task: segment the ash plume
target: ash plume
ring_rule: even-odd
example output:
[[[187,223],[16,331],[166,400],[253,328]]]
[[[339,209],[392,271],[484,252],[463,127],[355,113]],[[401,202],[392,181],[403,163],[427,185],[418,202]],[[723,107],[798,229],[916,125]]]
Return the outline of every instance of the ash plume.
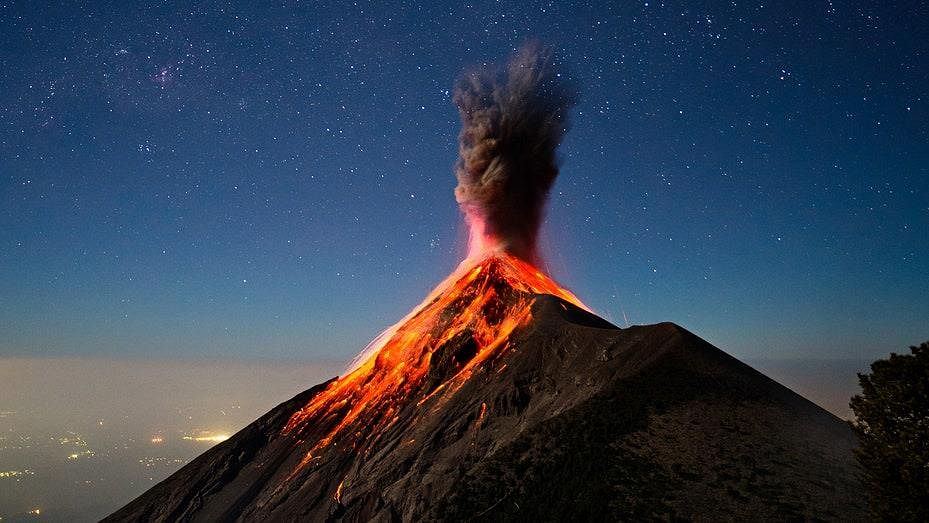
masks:
[[[489,251],[503,250],[533,263],[540,263],[536,243],[549,191],[558,173],[556,149],[567,129],[568,113],[577,98],[574,88],[556,69],[552,50],[534,43],[520,49],[505,66],[484,66],[467,72],[456,84],[453,101],[459,110],[462,126],[459,138],[459,158],[455,170],[458,182],[455,195],[470,229],[470,257]]]

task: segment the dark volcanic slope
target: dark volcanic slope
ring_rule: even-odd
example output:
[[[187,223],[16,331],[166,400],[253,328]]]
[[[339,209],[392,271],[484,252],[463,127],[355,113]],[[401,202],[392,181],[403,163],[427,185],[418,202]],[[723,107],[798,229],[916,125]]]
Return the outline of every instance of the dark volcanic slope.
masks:
[[[107,519],[111,521],[160,520],[383,520],[624,520],[685,518],[707,520],[862,519],[863,508],[852,455],[853,435],[839,419],[681,328],[670,323],[620,329],[553,296],[539,295],[532,302],[532,322],[513,333],[511,347],[480,368],[459,390],[438,405],[424,404],[416,416],[395,422],[367,453],[359,454],[343,446],[297,469],[312,442],[280,433],[290,416],[326,386],[320,385],[279,406],[225,442],[218,445]]]

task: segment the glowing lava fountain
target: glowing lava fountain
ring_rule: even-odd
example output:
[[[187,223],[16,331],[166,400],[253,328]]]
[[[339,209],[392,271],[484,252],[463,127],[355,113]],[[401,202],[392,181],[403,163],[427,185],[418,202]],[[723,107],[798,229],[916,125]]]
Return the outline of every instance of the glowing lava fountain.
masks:
[[[469,257],[409,315],[377,337],[356,359],[346,375],[334,381],[292,416],[281,431],[309,448],[294,474],[325,452],[347,450],[366,455],[393,425],[414,426],[423,413],[439,407],[458,392],[474,373],[506,365],[497,357],[511,349],[511,334],[531,321],[531,304],[537,295],[551,295],[586,310],[575,296],[554,282],[533,264],[541,262],[536,243],[548,193],[558,174],[556,150],[566,129],[568,113],[576,98],[572,87],[556,69],[552,50],[531,44],[518,51],[504,67],[484,67],[463,75],[452,96],[461,118],[455,196],[470,231]]]

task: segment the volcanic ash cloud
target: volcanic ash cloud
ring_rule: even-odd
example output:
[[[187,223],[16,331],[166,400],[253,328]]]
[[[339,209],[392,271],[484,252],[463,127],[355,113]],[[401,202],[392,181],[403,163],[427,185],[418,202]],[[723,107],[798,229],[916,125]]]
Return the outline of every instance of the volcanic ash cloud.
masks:
[[[558,173],[556,149],[567,129],[568,113],[576,99],[575,90],[556,69],[552,50],[531,44],[518,51],[504,67],[484,66],[467,72],[458,82],[452,99],[460,112],[462,128],[459,138],[459,159],[455,169],[458,182],[455,195],[470,229],[470,258],[501,250],[533,263],[540,263],[536,242],[547,196]]]

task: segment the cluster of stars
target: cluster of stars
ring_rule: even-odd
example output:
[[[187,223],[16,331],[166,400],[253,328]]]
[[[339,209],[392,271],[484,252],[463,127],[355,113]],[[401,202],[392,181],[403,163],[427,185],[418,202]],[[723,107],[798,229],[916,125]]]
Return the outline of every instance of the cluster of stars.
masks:
[[[0,81],[0,169],[5,197],[0,234],[3,266],[23,268],[4,275],[1,284],[15,296],[31,296],[30,314],[51,317],[65,308],[87,325],[120,330],[121,339],[146,338],[165,329],[179,315],[200,317],[199,328],[177,334],[229,345],[229,336],[209,338],[231,324],[271,340],[272,329],[287,330],[291,341],[268,349],[288,356],[316,350],[348,356],[440,280],[464,253],[464,233],[452,193],[458,119],[450,97],[455,80],[469,64],[500,60],[528,38],[552,44],[582,94],[561,152],[564,170],[551,199],[546,235],[553,274],[600,310],[620,307],[632,322],[676,320],[698,329],[721,323],[710,304],[760,296],[796,313],[782,320],[800,329],[811,311],[798,308],[788,286],[773,288],[757,275],[808,282],[810,295],[831,296],[833,304],[859,297],[832,278],[836,267],[854,274],[887,305],[927,289],[914,276],[927,267],[926,148],[924,52],[916,38],[920,17],[870,1],[853,7],[735,2],[703,5],[653,1],[602,5],[424,4],[395,9],[369,1],[337,9],[314,5],[253,6],[247,3],[185,9],[164,5],[103,9],[88,5],[52,10],[0,7],[0,24],[7,39]],[[17,347],[38,347],[44,327],[15,310],[3,313]],[[738,343],[743,333],[719,327],[717,344]],[[606,281],[622,289],[622,305],[599,293]],[[835,324],[850,321],[847,308],[820,311]],[[246,354],[258,350],[251,338],[229,348]],[[868,280],[874,266],[883,266],[883,277]],[[766,310],[745,310],[759,323]],[[685,304],[679,294],[700,296]]]

